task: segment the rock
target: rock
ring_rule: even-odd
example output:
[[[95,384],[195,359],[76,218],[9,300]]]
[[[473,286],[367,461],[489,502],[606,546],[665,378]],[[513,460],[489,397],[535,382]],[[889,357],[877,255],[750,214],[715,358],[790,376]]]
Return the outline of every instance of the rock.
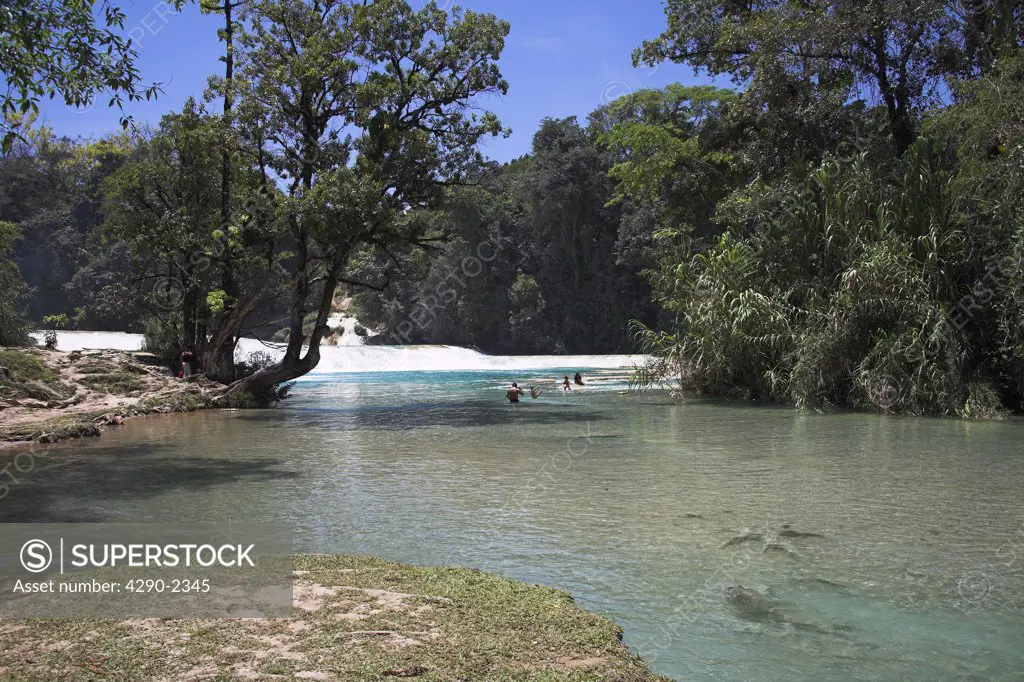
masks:
[[[0,380],[7,381],[11,381],[11,376],[9,371],[7,367],[0,366]]]
[[[751,533],[753,532],[734,537],[723,544],[722,548],[741,544],[748,541],[764,541],[764,536],[760,533]]]
[[[776,611],[782,603],[775,599],[766,596],[754,589],[737,585],[726,589],[725,594],[727,601],[743,614],[749,617],[761,618],[780,619]]]
[[[725,594],[727,600],[741,616],[748,619],[786,623],[798,628],[828,634],[833,634],[851,630],[850,626],[819,624],[818,619],[812,614],[802,612],[777,599],[763,594],[754,589],[737,585],[726,589]]]
[[[53,405],[51,406],[61,409],[65,409],[71,405],[79,403],[84,397],[84,395],[80,393],[76,393],[75,395],[68,399],[61,401],[52,401]]]
[[[133,360],[141,364],[150,366],[163,367],[163,361],[156,355],[152,353],[143,351],[137,351],[129,354]]]
[[[29,398],[25,398],[20,400],[15,403],[20,407],[37,408],[46,408],[50,405],[45,401]]]
[[[699,519],[703,519],[704,518],[702,515],[693,513],[686,513],[684,516],[687,518]]]
[[[778,537],[791,538],[824,538],[824,535],[811,532],[802,532],[790,529],[784,525],[784,529],[778,533]]]
[[[763,548],[762,552],[765,553],[771,551],[782,552],[794,558],[798,557],[798,554],[782,543],[766,543]]]

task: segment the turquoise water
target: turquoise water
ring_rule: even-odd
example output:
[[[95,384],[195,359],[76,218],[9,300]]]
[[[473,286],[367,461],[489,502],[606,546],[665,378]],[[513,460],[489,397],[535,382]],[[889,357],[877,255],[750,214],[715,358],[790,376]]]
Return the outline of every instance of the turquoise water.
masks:
[[[606,614],[624,627],[626,640],[657,669],[679,679],[735,680],[1020,679],[1024,665],[1024,509],[1024,443],[1018,422],[972,423],[841,413],[822,415],[741,403],[695,400],[677,406],[659,394],[627,395],[623,373],[584,370],[589,386],[563,394],[556,381],[578,368],[511,372],[400,372],[323,376],[296,384],[293,398],[277,411],[205,413],[137,420],[96,440],[59,447],[0,502],[0,520],[273,520],[293,523],[298,551],[365,553],[420,564],[464,564],[566,589],[586,608]],[[755,588],[782,603],[781,616],[756,618],[733,609],[722,594],[732,584]],[[542,397],[510,406],[502,396],[510,381],[544,386]],[[750,532],[766,539],[725,545]],[[793,530],[824,537],[790,537]]]

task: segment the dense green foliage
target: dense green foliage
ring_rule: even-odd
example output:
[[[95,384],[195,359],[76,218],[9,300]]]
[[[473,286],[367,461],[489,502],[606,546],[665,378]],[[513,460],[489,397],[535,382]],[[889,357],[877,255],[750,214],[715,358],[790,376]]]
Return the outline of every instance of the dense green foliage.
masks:
[[[640,345],[658,357],[635,378],[641,386],[669,382],[674,388],[789,402],[809,406],[850,405],[909,413],[985,417],[1020,408],[1024,389],[1020,308],[1024,214],[1013,198],[1020,194],[1024,89],[1019,5],[997,1],[973,3],[954,13],[943,3],[830,3],[766,3],[757,10],[725,9],[715,2],[669,2],[667,32],[637,51],[634,58],[652,63],[667,58],[733,77],[747,89],[710,115],[691,116],[691,129],[671,121],[634,135],[629,127],[612,133],[611,142],[634,153],[611,171],[626,197],[657,196],[668,226],[654,238],[652,280],[659,303],[676,321],[657,329],[638,323],[634,327]],[[672,215],[671,207],[684,177],[704,189],[685,189],[682,197],[711,197],[710,232],[698,216]],[[702,158],[704,168],[717,167],[717,177],[695,170],[692,160]],[[736,131],[734,143],[709,131]]]
[[[21,124],[23,138],[16,142],[0,163],[0,217],[17,225],[23,237],[15,245],[14,256],[25,281],[32,291],[27,303],[27,314],[37,324],[45,315],[66,314],[84,328],[125,330],[133,328],[140,314],[140,289],[130,268],[127,246],[122,242],[107,239],[102,230],[103,183],[123,162],[130,150],[131,139],[118,134],[95,142],[79,142],[56,137],[47,128],[35,128],[27,121]]]
[[[23,308],[27,288],[21,278],[17,264],[10,257],[14,247],[14,243],[18,236],[17,227],[11,223],[0,221],[0,345],[21,345],[26,342],[28,331],[28,320],[24,313]]]
[[[531,155],[481,172],[476,185],[457,192],[445,215],[446,243],[439,253],[420,253],[384,292],[365,292],[359,295],[360,310],[367,321],[381,321],[390,332],[384,343],[443,343],[476,346],[491,352],[534,353],[616,352],[628,348],[627,323],[632,317],[651,317],[650,289],[618,241],[620,225],[632,209],[609,205],[614,184],[607,174],[613,160],[592,127],[583,129],[574,119],[544,121],[535,136]],[[380,262],[364,263],[364,278],[381,279]]]

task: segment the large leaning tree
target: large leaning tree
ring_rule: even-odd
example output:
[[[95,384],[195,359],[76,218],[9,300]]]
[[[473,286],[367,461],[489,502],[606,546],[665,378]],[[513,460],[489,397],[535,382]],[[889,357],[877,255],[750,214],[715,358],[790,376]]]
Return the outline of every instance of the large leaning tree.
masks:
[[[285,272],[289,336],[282,360],[234,384],[230,392],[262,389],[301,376],[317,366],[335,287],[349,280],[347,266],[355,251],[370,247],[383,251],[428,243],[436,238],[417,217],[422,210],[438,205],[481,159],[477,144],[486,136],[504,132],[495,115],[478,110],[478,97],[508,91],[497,65],[510,25],[494,16],[455,8],[450,14],[431,2],[417,10],[404,0],[383,0],[367,3],[344,0],[260,0],[246,7],[246,29],[238,37],[236,84],[238,123],[249,139],[257,141],[259,162],[268,181],[282,188],[284,196],[278,207],[282,228],[276,248],[288,255],[280,263]]]

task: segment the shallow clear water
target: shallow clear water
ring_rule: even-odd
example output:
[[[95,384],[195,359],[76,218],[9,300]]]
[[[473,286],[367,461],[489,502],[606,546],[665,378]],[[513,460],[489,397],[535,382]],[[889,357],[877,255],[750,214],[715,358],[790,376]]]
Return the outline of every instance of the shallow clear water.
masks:
[[[293,523],[298,551],[365,553],[413,563],[470,565],[570,590],[584,607],[606,614],[625,627],[625,639],[659,671],[681,679],[747,680],[1020,679],[1024,668],[1024,509],[1024,447],[1020,422],[970,423],[845,413],[820,415],[746,404],[696,400],[677,406],[658,395],[622,395],[626,381],[608,370],[583,372],[592,384],[564,395],[553,382],[568,370],[323,375],[296,385],[293,398],[278,410],[145,418],[97,439],[54,448],[0,503],[0,520],[73,521],[266,520]],[[732,608],[721,593],[729,585],[751,586],[784,602],[784,619],[752,620]],[[547,382],[542,398],[509,405],[502,397],[510,380]],[[746,531],[764,534],[773,547],[754,541],[722,546]],[[819,534],[823,537],[785,537],[787,530]]]

